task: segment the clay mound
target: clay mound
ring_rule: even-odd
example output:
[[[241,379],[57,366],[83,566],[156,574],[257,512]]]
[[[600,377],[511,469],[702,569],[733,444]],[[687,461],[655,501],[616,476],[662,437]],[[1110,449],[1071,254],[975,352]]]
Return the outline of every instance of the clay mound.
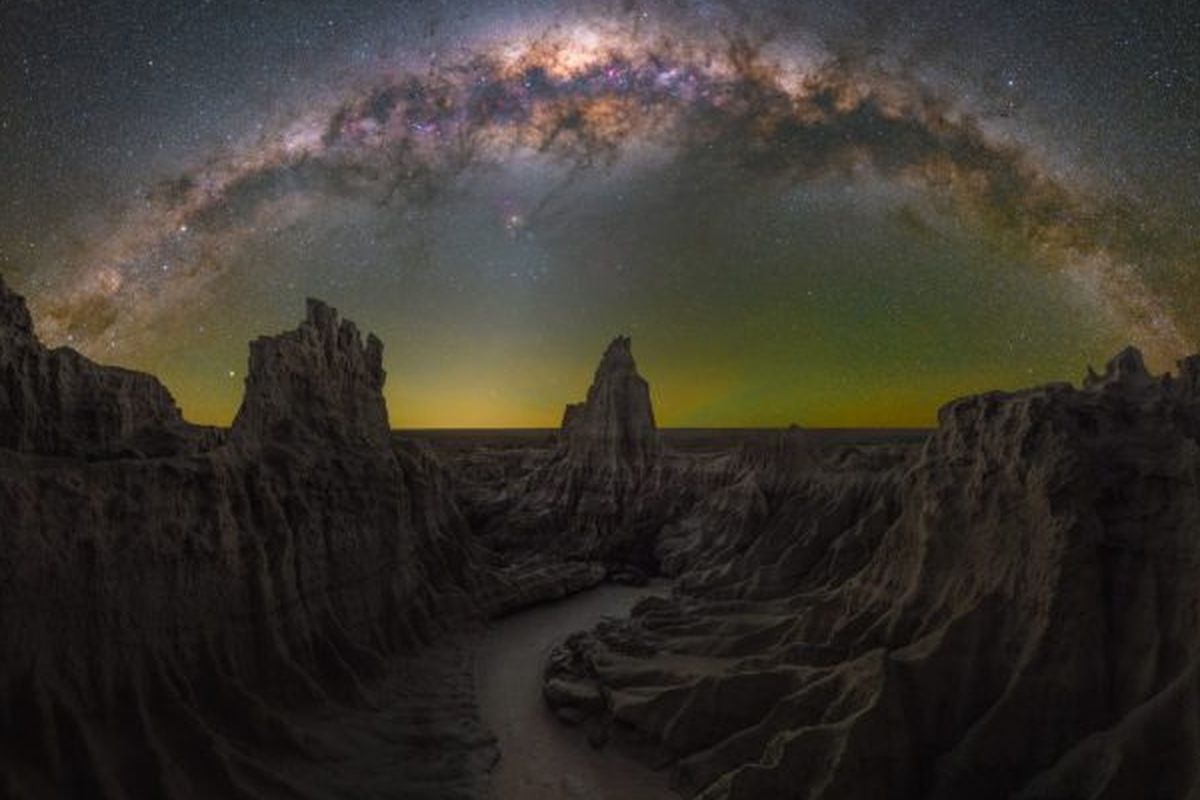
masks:
[[[685,595],[641,603],[630,620],[577,635],[557,650],[547,669],[547,698],[565,717],[586,718],[595,738],[632,737],[656,747],[684,793],[705,798],[830,797],[946,798],[1187,798],[1200,791],[1200,736],[1194,723],[1200,692],[1200,587],[1186,566],[1200,560],[1200,449],[1195,438],[1194,361],[1182,362],[1178,378],[1149,377],[1135,352],[1126,352],[1080,390],[1064,385],[966,398],[942,409],[939,429],[907,468],[802,483],[760,512],[747,546],[727,555],[729,564],[685,577]]]
[[[38,340],[22,297],[11,291],[0,277],[0,448],[44,455],[81,457],[94,459],[172,454],[198,449],[215,442],[215,434],[186,424],[167,389],[154,377],[124,369],[98,365],[69,348],[47,349]]]
[[[174,406],[153,378],[102,368],[68,351],[47,352],[34,339],[20,300],[0,294],[8,327],[0,332],[0,352],[17,358],[5,372],[7,394],[49,414],[19,418],[17,447],[0,450],[0,709],[0,797],[342,797],[359,778],[338,766],[350,758],[315,710],[337,702],[360,706],[380,697],[395,656],[411,653],[437,630],[470,612],[477,578],[468,531],[440,465],[429,452],[388,442],[377,340],[362,346],[352,326],[315,302],[300,330],[254,343],[247,399],[229,444],[153,458],[94,461],[37,455],[87,453],[128,440],[127,420],[180,425]],[[120,409],[121,416],[79,412],[78,395],[61,381],[40,382],[45,365],[73,364],[70,386],[105,390],[102,408]],[[447,753],[461,746],[463,766],[480,760],[466,754],[486,745],[482,731],[462,736],[444,731]],[[302,785],[290,778],[296,761],[324,761],[321,780]],[[404,753],[378,738],[381,765],[394,764]],[[411,734],[436,742],[440,727]],[[402,768],[391,780],[402,792],[406,773]]]

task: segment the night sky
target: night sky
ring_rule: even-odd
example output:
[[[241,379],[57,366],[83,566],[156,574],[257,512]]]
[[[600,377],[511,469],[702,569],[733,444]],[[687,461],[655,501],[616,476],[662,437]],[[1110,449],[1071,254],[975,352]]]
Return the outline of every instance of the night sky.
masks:
[[[322,298],[384,340],[391,417],[395,427],[556,426],[564,403],[580,398],[610,337],[628,332],[664,426],[928,425],[941,403],[968,392],[1075,379],[1131,341],[1160,369],[1198,347],[1200,310],[1200,5],[1193,2],[842,2],[397,2],[6,0],[0,4],[0,274],[28,298],[44,340],[162,377],[192,421],[228,423],[240,400],[249,339],[295,326],[307,295]]]

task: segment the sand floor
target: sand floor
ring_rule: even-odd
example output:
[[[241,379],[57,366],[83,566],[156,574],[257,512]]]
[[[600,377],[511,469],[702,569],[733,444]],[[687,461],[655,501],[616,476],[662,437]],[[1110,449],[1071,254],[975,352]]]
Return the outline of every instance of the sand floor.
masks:
[[[557,602],[533,608],[494,622],[485,635],[476,656],[475,670],[482,722],[497,735],[501,756],[491,779],[494,800],[650,800],[679,797],[667,788],[667,773],[655,772],[612,748],[594,749],[581,731],[564,725],[547,709],[541,694],[541,673],[549,651],[570,633],[591,627],[604,616],[624,616],[639,598],[657,590],[614,586],[603,586]]]

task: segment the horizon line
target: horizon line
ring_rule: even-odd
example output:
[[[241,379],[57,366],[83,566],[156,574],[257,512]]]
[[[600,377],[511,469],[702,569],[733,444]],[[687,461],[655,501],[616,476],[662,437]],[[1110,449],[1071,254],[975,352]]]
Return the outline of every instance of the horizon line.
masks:
[[[894,431],[931,432],[938,426],[889,426],[885,425],[865,426],[806,426],[798,424],[788,425],[744,425],[722,426],[657,426],[656,431],[770,431],[787,430],[792,427],[808,431]],[[537,431],[558,432],[562,427],[494,426],[470,426],[454,427],[431,426],[427,427],[391,427],[392,432],[482,431]]]

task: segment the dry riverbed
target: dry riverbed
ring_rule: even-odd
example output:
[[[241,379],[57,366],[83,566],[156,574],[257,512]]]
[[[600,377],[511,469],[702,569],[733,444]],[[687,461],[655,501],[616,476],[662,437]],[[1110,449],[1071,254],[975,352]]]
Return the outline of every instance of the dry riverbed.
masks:
[[[545,705],[541,691],[541,674],[550,649],[571,633],[589,628],[605,616],[624,616],[640,597],[656,592],[655,589],[605,585],[550,604],[539,606],[496,621],[485,634],[476,657],[475,671],[482,722],[497,736],[501,757],[491,777],[494,800],[654,800],[678,797],[667,788],[667,773],[654,771],[612,748],[598,750],[589,745],[583,733],[561,723]]]

